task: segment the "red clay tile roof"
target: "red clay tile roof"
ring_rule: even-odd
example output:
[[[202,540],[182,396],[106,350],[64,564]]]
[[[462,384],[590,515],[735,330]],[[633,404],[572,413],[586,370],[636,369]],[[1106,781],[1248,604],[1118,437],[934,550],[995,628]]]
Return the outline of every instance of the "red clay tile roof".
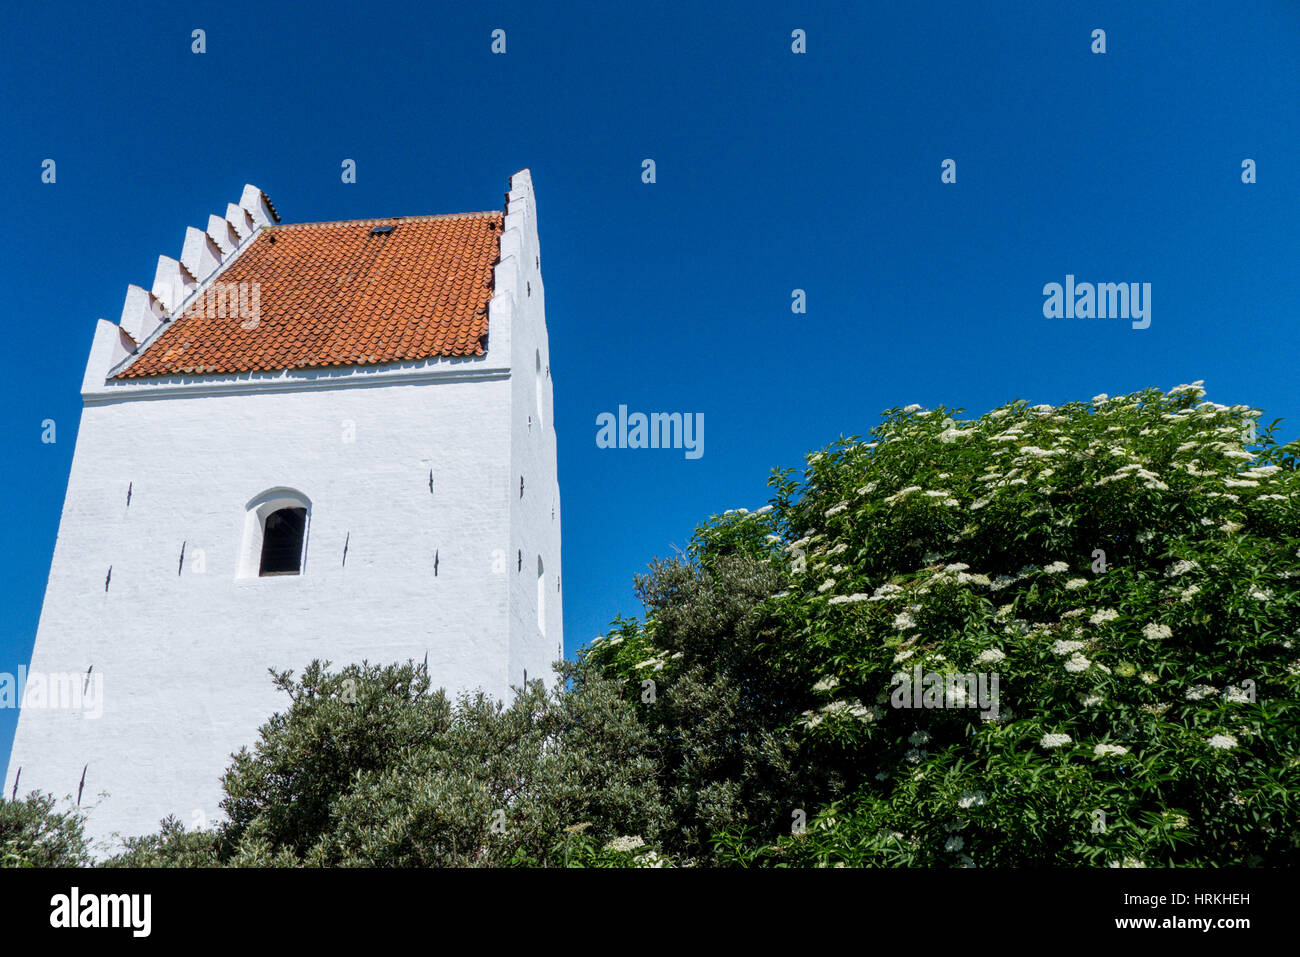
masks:
[[[233,298],[236,284],[259,283],[257,324],[234,311],[234,318],[215,318],[215,297],[201,296],[114,379],[186,374],[194,375],[377,364],[425,359],[484,355],[488,324],[487,310],[504,218],[502,211],[451,215],[273,226],[263,230],[217,279]],[[371,234],[375,226],[393,226],[388,234]]]

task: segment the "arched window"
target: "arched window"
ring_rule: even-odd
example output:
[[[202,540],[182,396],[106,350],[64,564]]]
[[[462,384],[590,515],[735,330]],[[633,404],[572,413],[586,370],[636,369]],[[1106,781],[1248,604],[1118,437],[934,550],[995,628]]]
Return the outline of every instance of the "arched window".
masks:
[[[545,596],[546,592],[543,561],[540,555],[537,559],[537,611],[539,632],[544,635],[546,630],[545,617]]]
[[[311,503],[301,492],[286,488],[274,488],[256,497],[247,504],[244,535],[239,565],[239,578],[252,578],[303,574],[305,566]]]
[[[306,508],[290,506],[278,509],[268,514],[264,522],[259,575],[300,574],[306,528]]]

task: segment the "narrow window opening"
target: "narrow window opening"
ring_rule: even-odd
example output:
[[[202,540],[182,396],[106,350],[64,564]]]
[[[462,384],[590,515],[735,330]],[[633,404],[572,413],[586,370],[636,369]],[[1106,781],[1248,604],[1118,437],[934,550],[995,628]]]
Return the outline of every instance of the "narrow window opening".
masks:
[[[543,412],[543,390],[542,367],[540,359],[540,351],[535,351],[535,413],[537,417],[539,426],[544,425]]]
[[[545,607],[546,595],[543,560],[539,554],[537,561],[537,617],[539,632],[544,635],[546,630]]]
[[[279,509],[267,515],[264,525],[259,576],[284,575],[300,575],[303,546],[306,528],[307,509],[300,507],[288,507]]]

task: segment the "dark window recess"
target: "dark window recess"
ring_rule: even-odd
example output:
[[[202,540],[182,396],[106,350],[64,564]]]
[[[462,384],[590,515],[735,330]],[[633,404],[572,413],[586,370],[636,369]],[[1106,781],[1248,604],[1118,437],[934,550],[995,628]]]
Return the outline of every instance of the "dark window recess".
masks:
[[[520,550],[517,555],[517,571],[522,571],[522,551]]]
[[[521,476],[520,485],[520,498],[522,498],[524,494],[524,478],[525,477]]]
[[[527,296],[531,297],[531,283],[526,281],[526,286]]]
[[[290,507],[277,510],[266,517],[264,528],[259,576],[300,574],[303,542],[306,526],[306,509],[301,507]]]

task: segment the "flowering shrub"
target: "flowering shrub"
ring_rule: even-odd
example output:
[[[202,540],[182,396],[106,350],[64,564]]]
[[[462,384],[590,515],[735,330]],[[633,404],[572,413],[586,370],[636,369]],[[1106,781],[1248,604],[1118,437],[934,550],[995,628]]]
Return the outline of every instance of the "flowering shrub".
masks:
[[[810,456],[804,473],[777,472],[770,509],[721,515],[698,530],[691,556],[698,575],[715,577],[728,563],[751,562],[776,572],[776,583],[757,611],[730,614],[754,640],[745,649],[753,660],[726,670],[700,657],[719,653],[720,642],[691,648],[691,628],[681,628],[678,592],[647,587],[649,618],[594,645],[586,666],[659,681],[659,701],[645,712],[670,741],[690,733],[671,713],[675,675],[706,671],[767,704],[738,709],[756,720],[726,728],[725,746],[740,748],[763,736],[786,756],[790,788],[769,787],[759,803],[712,821],[717,860],[756,863],[926,865],[1058,864],[1095,866],[1273,864],[1300,859],[1300,701],[1300,484],[1294,447],[1279,447],[1254,409],[1203,402],[1200,383],[1054,407],[1015,402],[972,421],[956,422],[957,410],[891,409],[865,441],[852,437]],[[997,707],[973,708],[974,676],[997,679]],[[937,675],[928,701],[897,691],[906,678]],[[670,765],[663,780],[681,789]]]

